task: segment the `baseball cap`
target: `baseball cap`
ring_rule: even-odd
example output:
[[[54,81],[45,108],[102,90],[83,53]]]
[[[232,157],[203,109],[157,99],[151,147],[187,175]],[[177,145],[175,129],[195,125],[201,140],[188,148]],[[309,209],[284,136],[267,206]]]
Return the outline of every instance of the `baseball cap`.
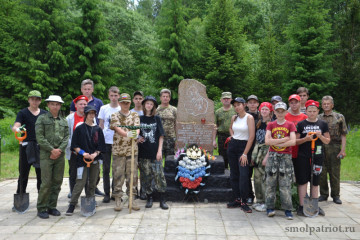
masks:
[[[160,96],[164,93],[168,93],[171,98],[171,91],[168,89],[162,89],[160,92]]]
[[[87,105],[84,109],[84,113],[87,113],[91,111],[95,111],[96,114],[97,112],[97,111],[95,107],[91,105]]]
[[[280,96],[276,95],[271,98],[271,102],[275,101],[282,102],[282,98]]]
[[[315,107],[319,108],[319,102],[317,101],[312,100],[308,100],[305,104],[306,109],[308,106],[317,106]]]
[[[226,98],[232,98],[232,93],[230,92],[223,92],[221,95],[221,99]]]
[[[293,95],[289,96],[288,102],[289,101],[293,99],[298,100],[296,101],[300,101],[301,100],[300,96],[296,94],[291,94]]]
[[[259,110],[262,111],[260,110],[264,107],[268,107],[270,111],[273,111],[273,108],[271,103],[267,102],[264,102],[260,104]]]
[[[51,95],[44,101],[49,102],[58,102],[62,104],[63,102],[64,104],[64,102],[60,96],[56,95]]]
[[[282,109],[287,110],[287,106],[286,103],[282,102],[279,102],[275,104],[275,110],[280,109]]]
[[[231,101],[231,104],[234,104],[236,102],[242,103],[246,103],[246,102],[243,98],[239,97],[237,97]]]
[[[135,97],[137,95],[141,95],[143,98],[144,95],[142,91],[136,91],[133,93],[133,97]]]
[[[129,94],[127,93],[123,93],[120,95],[119,102],[131,102],[131,98]]]
[[[37,97],[41,99],[41,93],[40,92],[36,90],[33,90],[29,92],[28,97],[28,98],[33,97]]]
[[[259,101],[256,95],[250,95],[249,97],[248,95],[247,101],[249,101],[249,100],[253,99],[257,101]]]
[[[156,97],[150,96],[146,96],[144,100],[142,101],[142,105],[144,105],[146,101],[153,101],[153,102],[155,106],[156,109],[158,106],[158,104],[155,98]]]

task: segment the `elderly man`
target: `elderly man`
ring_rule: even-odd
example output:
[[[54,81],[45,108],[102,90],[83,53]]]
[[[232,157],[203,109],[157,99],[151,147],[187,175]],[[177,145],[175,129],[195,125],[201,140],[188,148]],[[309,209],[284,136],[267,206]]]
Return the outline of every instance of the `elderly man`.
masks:
[[[322,99],[322,108],[325,112],[319,115],[319,119],[326,121],[328,124],[331,142],[329,144],[324,146],[325,157],[322,172],[320,176],[320,194],[319,201],[326,201],[329,195],[329,190],[327,180],[327,174],[329,174],[330,180],[331,192],[331,196],[336,204],[342,204],[342,201],[340,199],[340,171],[341,159],[345,157],[346,155],[345,149],[346,145],[346,136],[348,132],[347,127],[344,116],[341,114],[333,111],[334,106],[334,102],[332,96],[324,96]]]

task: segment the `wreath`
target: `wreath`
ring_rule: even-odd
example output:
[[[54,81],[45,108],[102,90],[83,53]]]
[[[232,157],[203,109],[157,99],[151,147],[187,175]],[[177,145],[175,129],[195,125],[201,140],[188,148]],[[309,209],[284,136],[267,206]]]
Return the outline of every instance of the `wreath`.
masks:
[[[177,174],[174,180],[180,182],[182,188],[185,189],[185,194],[192,193],[198,194],[200,191],[200,187],[205,186],[205,178],[210,175],[210,170],[211,166],[209,162],[210,160],[214,161],[216,156],[213,156],[204,149],[194,144],[189,147],[186,147],[178,150],[175,155],[175,160],[176,158],[178,164],[177,169]]]

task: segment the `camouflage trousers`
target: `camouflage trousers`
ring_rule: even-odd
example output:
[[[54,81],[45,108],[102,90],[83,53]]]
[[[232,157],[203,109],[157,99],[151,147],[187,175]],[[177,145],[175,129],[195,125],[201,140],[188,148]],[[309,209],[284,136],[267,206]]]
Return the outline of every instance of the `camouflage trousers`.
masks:
[[[325,156],[323,164],[323,168],[321,173],[320,176],[320,183],[319,181],[320,189],[320,195],[323,196],[328,197],[329,195],[329,190],[327,178],[327,174],[329,174],[331,191],[331,196],[332,198],[341,196],[340,195],[340,174],[341,160],[337,158],[337,156],[341,149],[341,145],[339,144],[331,144],[327,145],[324,145],[324,150]]]
[[[114,154],[113,159],[112,167],[113,171],[113,180],[114,190],[112,195],[115,197],[122,197],[124,193],[122,189],[125,179],[126,181],[126,193],[129,197],[130,193],[130,189],[131,167],[131,158],[130,156],[124,157],[126,156],[115,156]],[[133,196],[135,200],[137,181],[138,158],[137,154],[134,158],[133,182]]]
[[[169,137],[164,137],[163,146],[163,155],[165,158],[170,155],[174,155],[175,153],[175,138]]]
[[[294,172],[291,154],[282,154],[274,152],[270,152],[265,169],[266,186],[265,195],[266,200],[265,201],[268,209],[275,209],[276,191],[277,183],[279,186],[281,205],[282,209],[287,210],[293,210],[292,202],[292,198],[291,185],[294,180]]]
[[[254,162],[254,185],[256,200],[257,203],[265,203],[265,173],[265,168],[266,167],[262,166],[262,162],[264,159],[268,151],[269,148],[270,147],[264,144],[259,144],[257,142],[252,153],[252,159]]]
[[[150,159],[143,158],[139,158],[139,166],[141,174],[143,180],[142,184],[143,190],[147,193],[145,194],[150,194],[155,190],[151,188],[153,179],[155,184],[155,189],[159,192],[165,192],[167,186],[162,164],[162,161],[157,161],[155,158],[154,160]]]

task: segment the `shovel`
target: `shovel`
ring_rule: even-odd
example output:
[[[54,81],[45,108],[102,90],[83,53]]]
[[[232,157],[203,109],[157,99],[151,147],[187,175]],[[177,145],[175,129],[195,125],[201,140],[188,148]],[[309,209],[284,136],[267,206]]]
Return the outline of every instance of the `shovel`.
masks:
[[[81,199],[81,214],[86,217],[89,217],[95,214],[96,210],[96,207],[95,196],[87,197],[82,196]],[[89,189],[90,183],[89,184],[90,173],[90,167],[91,163],[95,160],[89,160],[87,161],[84,157],[83,160],[86,163],[87,167],[87,185]],[[88,194],[88,190],[86,190],[87,195]]]
[[[303,212],[305,216],[310,217],[316,217],[319,213],[318,198],[312,198],[313,175],[314,160],[315,142],[318,138],[319,137],[317,137],[315,138],[313,138],[311,142],[311,151],[312,155],[310,160],[311,166],[311,172],[310,191],[310,196],[305,197],[304,199],[304,203]],[[309,135],[314,135],[315,133],[313,132],[309,132]]]
[[[19,179],[20,183],[20,193],[18,193],[14,194],[14,207],[15,211],[21,214],[25,213],[29,208],[29,193],[24,193],[22,187],[23,189],[22,181],[23,179],[22,178],[23,176],[21,174],[21,179]],[[20,136],[20,138],[17,134],[19,133],[15,133],[15,137],[19,142],[19,144],[22,144],[22,142],[27,136],[27,132],[25,131],[21,131],[20,133],[24,136]]]

